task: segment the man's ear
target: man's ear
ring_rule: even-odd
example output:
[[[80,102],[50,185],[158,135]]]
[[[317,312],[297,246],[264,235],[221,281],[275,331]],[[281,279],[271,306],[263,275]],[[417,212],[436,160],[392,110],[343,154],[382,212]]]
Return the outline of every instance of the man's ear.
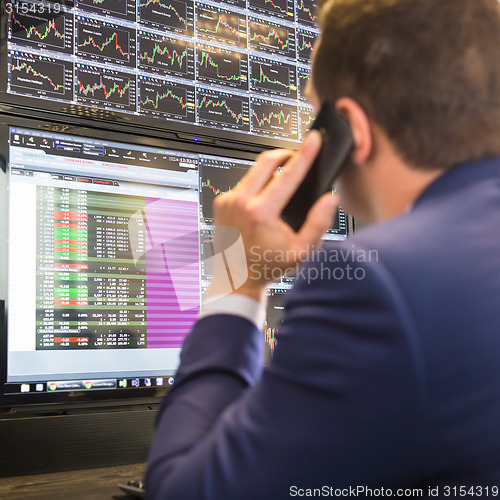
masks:
[[[336,101],[336,110],[348,120],[352,130],[354,138],[354,149],[351,156],[351,160],[355,163],[359,164],[364,163],[369,159],[373,152],[373,146],[374,146],[371,123],[365,111],[354,99],[347,97],[342,97]]]

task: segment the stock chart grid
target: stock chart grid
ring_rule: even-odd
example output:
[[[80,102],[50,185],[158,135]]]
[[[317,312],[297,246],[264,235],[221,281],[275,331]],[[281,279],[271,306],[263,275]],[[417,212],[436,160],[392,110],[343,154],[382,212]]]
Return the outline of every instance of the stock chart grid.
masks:
[[[292,141],[301,141],[314,110],[307,101],[306,90],[313,44],[319,33],[315,25],[315,0],[227,0],[223,2],[179,0],[83,0],[46,4],[29,0],[11,2],[8,27],[7,92],[37,99],[111,110],[148,118],[158,118],[206,127]],[[44,9],[40,5],[52,6]]]

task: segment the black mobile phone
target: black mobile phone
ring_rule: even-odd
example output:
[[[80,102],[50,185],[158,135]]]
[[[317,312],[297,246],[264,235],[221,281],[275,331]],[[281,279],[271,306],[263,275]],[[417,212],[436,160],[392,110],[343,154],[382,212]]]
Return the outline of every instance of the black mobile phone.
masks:
[[[333,183],[349,157],[354,145],[354,139],[350,126],[344,117],[337,112],[333,104],[325,102],[322,106],[310,130],[316,129],[320,131],[323,137],[322,147],[316,159],[296,192],[282,212],[282,219],[296,231],[300,229],[305,220],[310,209],[323,194],[333,189]]]

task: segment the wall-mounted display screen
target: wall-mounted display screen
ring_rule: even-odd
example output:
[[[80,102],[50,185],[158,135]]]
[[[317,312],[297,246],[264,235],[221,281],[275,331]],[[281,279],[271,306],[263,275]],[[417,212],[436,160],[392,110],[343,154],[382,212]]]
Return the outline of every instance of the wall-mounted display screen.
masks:
[[[136,123],[153,119],[158,127],[264,144],[296,143],[303,138],[314,111],[307,102],[305,90],[310,68],[309,61],[314,41],[318,34],[314,21],[314,2],[310,0],[233,0],[225,2],[181,0],[80,0],[61,3],[48,3],[14,0],[8,7],[6,82],[7,95],[30,99],[30,106],[51,108],[56,111],[71,112],[82,107],[112,111],[112,117],[118,118],[126,115]]]

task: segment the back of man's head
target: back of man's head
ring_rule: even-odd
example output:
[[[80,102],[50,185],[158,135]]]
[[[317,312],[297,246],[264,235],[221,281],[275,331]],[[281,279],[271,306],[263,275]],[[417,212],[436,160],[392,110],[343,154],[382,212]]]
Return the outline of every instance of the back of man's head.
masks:
[[[335,102],[341,96],[353,97],[364,108],[370,118],[382,128],[404,160],[413,166],[447,168],[459,163],[500,155],[500,4],[498,0],[325,0],[318,9],[322,36],[315,50],[313,65],[313,84],[319,99]]]

